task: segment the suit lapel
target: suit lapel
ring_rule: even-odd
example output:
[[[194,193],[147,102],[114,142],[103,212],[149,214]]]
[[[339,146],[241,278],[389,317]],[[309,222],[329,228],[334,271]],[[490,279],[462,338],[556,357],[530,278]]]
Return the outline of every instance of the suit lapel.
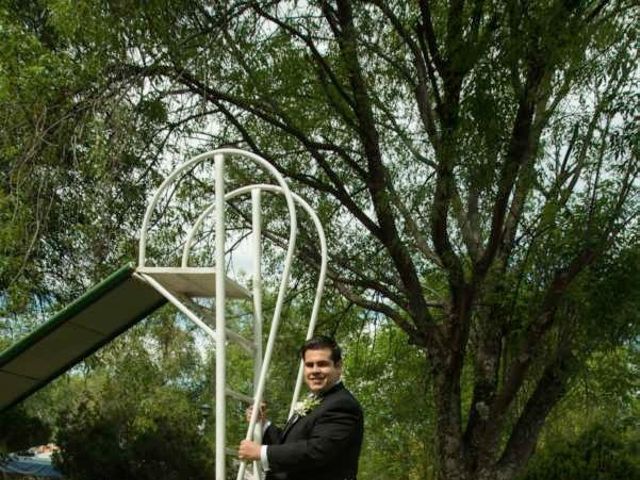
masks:
[[[282,437],[284,438],[292,427],[301,417],[296,413],[294,413],[289,419],[285,425],[282,432]]]

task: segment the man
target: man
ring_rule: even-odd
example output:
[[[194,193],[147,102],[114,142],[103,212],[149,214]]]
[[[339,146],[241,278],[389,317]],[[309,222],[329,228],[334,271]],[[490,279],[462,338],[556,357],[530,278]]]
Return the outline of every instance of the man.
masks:
[[[239,448],[239,457],[243,460],[260,461],[267,472],[267,480],[356,480],[358,462],[363,436],[363,414],[359,403],[341,382],[342,364],[341,349],[330,337],[318,336],[306,341],[300,351],[304,366],[304,379],[311,395],[297,405],[296,411],[282,430],[269,423],[263,435],[264,446],[248,440],[242,441]]]

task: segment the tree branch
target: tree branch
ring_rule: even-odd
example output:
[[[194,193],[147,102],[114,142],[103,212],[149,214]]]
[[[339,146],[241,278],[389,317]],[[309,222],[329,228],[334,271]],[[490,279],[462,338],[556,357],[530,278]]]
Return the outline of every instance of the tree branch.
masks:
[[[428,51],[431,57],[434,61],[435,66],[441,77],[444,77],[445,67],[445,63],[440,53],[435,34],[429,2],[429,0],[420,0],[420,10],[422,21],[422,34],[428,47]]]
[[[498,183],[498,190],[492,211],[491,229],[486,248],[481,258],[474,266],[474,276],[478,278],[484,277],[490,267],[503,239],[503,228],[510,196],[521,166],[531,159],[536,146],[533,142],[532,133],[532,125],[537,101],[538,89],[544,73],[543,66],[533,63],[528,70],[526,85],[524,92],[520,99],[509,146],[505,160],[502,166]]]
[[[418,80],[414,90],[414,94],[425,129],[434,144],[437,145],[439,141],[433,115],[433,107],[429,98],[427,83],[429,77],[428,68],[425,64],[428,60],[421,55],[420,45],[416,43],[386,2],[379,0],[371,0],[372,3],[376,5],[389,20],[397,33],[407,46],[412,54],[414,66],[418,75]],[[438,100],[437,91],[434,91]]]
[[[431,321],[430,314],[427,309],[415,266],[405,246],[401,242],[385,186],[391,181],[383,164],[379,144],[379,138],[366,85],[364,80],[357,50],[357,38],[350,3],[345,0],[337,0],[337,16],[340,27],[337,38],[343,60],[347,68],[355,103],[355,112],[360,124],[359,134],[367,161],[369,172],[367,184],[380,226],[380,239],[387,248],[399,272],[410,302],[412,315],[418,327],[426,329]]]
[[[330,66],[325,60],[318,50],[310,35],[306,35],[294,28],[290,25],[262,9],[256,1],[252,4],[254,9],[260,15],[274,23],[295,37],[303,41],[310,51],[317,65],[328,77],[331,83],[336,89],[345,102],[351,107],[354,108],[354,101],[339,80]]]
[[[554,359],[546,367],[533,393],[526,403],[525,407],[511,433],[501,457],[497,463],[499,472],[513,476],[521,471],[533,451],[538,439],[539,434],[550,411],[565,394],[567,379],[572,371],[575,358],[567,346],[559,346]]]

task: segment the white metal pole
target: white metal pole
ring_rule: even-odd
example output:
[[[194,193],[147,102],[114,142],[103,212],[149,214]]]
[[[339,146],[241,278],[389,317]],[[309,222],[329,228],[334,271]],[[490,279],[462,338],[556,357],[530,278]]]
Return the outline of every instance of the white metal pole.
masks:
[[[322,225],[316,213],[307,202],[297,195],[293,194],[295,198],[312,219],[317,231],[320,244],[320,250],[321,262],[315,297],[310,320],[306,336],[307,341],[313,336],[318,318],[321,300],[324,288],[327,270],[328,252],[326,239]],[[292,416],[299,397],[303,379],[303,361],[300,360],[299,368],[289,413],[288,418]]]
[[[190,319],[209,335],[214,341],[218,338],[218,334],[207,325],[195,314],[179,300],[179,299],[152,277],[143,273],[135,273],[139,278],[148,283],[154,288],[185,315]]]
[[[285,196],[289,208],[290,218],[290,238],[285,259],[280,285],[271,324],[269,335],[266,346],[260,376],[254,397],[254,402],[253,409],[245,439],[249,440],[252,438],[258,415],[260,404],[263,396],[267,373],[271,360],[279,325],[291,268],[295,246],[295,241],[297,233],[297,221],[293,197],[285,182],[282,192]],[[237,476],[237,480],[243,480],[244,474],[246,467],[246,462],[242,461]]]
[[[261,232],[261,225],[262,221],[261,212],[261,193],[260,189],[256,188],[251,190],[252,202],[252,228],[253,270],[253,286],[254,326],[254,342],[255,346],[254,365],[254,396],[257,391],[262,365],[262,357],[263,353],[262,342],[263,323],[262,310],[262,280],[261,259],[262,255]],[[258,422],[257,427],[254,431],[254,440],[260,444],[262,440],[262,422]],[[254,477],[257,479],[261,478],[261,473],[257,462],[253,462]]]
[[[225,205],[224,182],[224,158],[222,154],[214,155],[215,169],[215,267],[217,271],[215,283],[216,329],[215,356],[216,386],[215,397],[216,407],[215,411],[216,415],[216,434],[215,441],[216,457],[215,480],[226,480],[225,466],[226,462],[225,450],[226,446],[226,334],[225,311]]]

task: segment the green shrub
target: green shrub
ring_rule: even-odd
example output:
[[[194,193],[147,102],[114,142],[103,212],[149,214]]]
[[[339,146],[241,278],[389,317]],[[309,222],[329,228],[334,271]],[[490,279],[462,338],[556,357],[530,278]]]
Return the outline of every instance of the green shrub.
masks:
[[[635,431],[629,431],[610,425],[596,424],[573,440],[559,439],[550,442],[533,456],[526,471],[520,480],[640,480],[640,435]]]
[[[55,457],[56,464],[71,480],[150,480],[209,479],[213,470],[212,454],[206,438],[199,434],[197,417],[180,396],[162,392],[166,396],[149,402],[142,402],[133,408],[129,403],[118,404],[95,401],[86,397],[76,408],[62,416],[58,428],[57,441],[62,451]]]
[[[50,441],[51,433],[51,428],[39,418],[29,413],[21,406],[19,405],[12,408],[0,415],[0,455],[27,449],[30,447],[47,443]]]

